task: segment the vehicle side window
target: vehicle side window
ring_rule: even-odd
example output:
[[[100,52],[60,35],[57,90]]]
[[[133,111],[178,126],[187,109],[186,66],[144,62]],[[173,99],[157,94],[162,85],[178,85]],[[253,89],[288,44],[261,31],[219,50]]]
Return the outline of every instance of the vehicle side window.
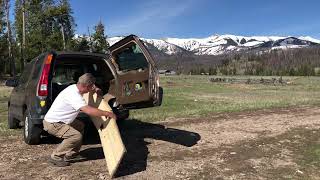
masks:
[[[29,79],[33,64],[34,64],[34,61],[31,62],[27,64],[26,65],[24,68],[24,69],[19,80],[19,86],[22,85],[24,85],[28,80]]]
[[[116,64],[117,63],[120,72],[121,71],[127,71],[132,70],[143,69],[148,68],[148,62],[145,57],[140,48],[137,44],[133,43],[123,49],[119,52],[114,55],[115,59]]]
[[[41,68],[43,60],[45,57],[45,55],[43,55],[39,56],[38,58],[36,58],[33,72],[32,77],[32,79],[36,79],[38,78],[41,71]]]

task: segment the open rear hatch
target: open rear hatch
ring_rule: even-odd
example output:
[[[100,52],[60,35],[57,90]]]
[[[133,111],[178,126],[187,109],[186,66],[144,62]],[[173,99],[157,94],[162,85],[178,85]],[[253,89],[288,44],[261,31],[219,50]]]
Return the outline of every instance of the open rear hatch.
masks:
[[[159,76],[153,59],[151,55],[144,45],[137,36],[131,35],[126,37],[109,48],[111,55],[111,61],[116,74],[115,79],[115,94],[117,98],[117,102],[123,107],[127,109],[133,109],[150,107],[157,106],[161,105],[162,95],[161,91],[159,87]]]

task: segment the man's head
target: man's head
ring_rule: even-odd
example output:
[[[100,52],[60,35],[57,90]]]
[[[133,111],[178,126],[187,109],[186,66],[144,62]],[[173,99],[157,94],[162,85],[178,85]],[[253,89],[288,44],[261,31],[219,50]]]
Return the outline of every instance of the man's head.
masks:
[[[77,86],[81,94],[82,94],[86,93],[95,89],[95,82],[96,80],[94,76],[90,73],[87,73],[83,74],[83,75],[79,77],[77,84]]]

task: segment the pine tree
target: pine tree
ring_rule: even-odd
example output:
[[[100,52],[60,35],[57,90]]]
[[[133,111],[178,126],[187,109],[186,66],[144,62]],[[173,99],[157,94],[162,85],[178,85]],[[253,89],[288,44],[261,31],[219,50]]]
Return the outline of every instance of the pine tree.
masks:
[[[45,51],[53,50],[57,50],[70,49],[70,45],[72,41],[74,34],[74,29],[75,25],[69,0],[25,0],[25,16],[26,38],[26,46],[24,54],[24,58],[29,60],[36,56]],[[15,9],[15,25],[17,41],[20,45],[20,49],[23,49],[21,45],[23,41],[22,32],[22,18],[23,0],[16,0]]]
[[[0,0],[0,37],[3,37],[5,34],[6,23],[5,22],[5,5],[4,0]]]
[[[61,32],[61,33],[64,37],[63,36],[65,46],[67,47],[63,49],[72,49],[72,38],[73,40],[76,25],[74,19],[72,15],[73,13],[69,0],[61,0],[61,2],[58,6],[57,8],[58,10],[58,17],[59,25]]]
[[[209,75],[216,75],[217,73],[217,69],[213,67],[210,67],[209,70]]]
[[[202,66],[200,69],[200,74],[203,75],[206,73],[204,68]]]
[[[84,35],[73,39],[70,45],[71,45],[72,49],[70,50],[77,51],[85,51],[89,52],[90,51],[90,47],[89,42],[86,37],[86,35]]]
[[[92,36],[92,50],[93,52],[102,53],[106,53],[108,51],[109,45],[109,44],[106,39],[107,39],[107,36],[105,36],[105,31],[104,33],[105,28],[101,21],[99,21],[99,23],[95,26],[94,30],[95,30],[94,34]]]
[[[10,71],[10,75],[14,77],[15,77],[16,74],[15,61],[13,57],[13,47],[12,43],[13,41],[12,36],[12,32],[10,18],[9,19],[10,11],[10,0],[4,0],[5,7],[6,31],[7,42],[8,54],[7,53],[8,60],[8,64]]]
[[[4,0],[0,0],[0,71],[2,74],[5,70],[5,69],[7,62],[8,55],[6,54],[8,53],[6,37],[7,37],[5,31],[6,27],[5,18],[5,5]]]

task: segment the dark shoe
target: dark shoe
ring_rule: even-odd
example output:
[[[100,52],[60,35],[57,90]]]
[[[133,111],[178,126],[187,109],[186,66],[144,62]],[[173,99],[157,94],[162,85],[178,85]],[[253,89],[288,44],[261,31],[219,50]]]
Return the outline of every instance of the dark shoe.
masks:
[[[55,159],[51,157],[49,158],[49,162],[55,166],[59,167],[63,167],[71,165],[70,164],[70,163],[65,161],[63,158],[59,159]]]
[[[76,155],[69,156],[65,156],[64,158],[64,161],[69,162],[77,162],[86,160],[87,159],[79,154]]]

